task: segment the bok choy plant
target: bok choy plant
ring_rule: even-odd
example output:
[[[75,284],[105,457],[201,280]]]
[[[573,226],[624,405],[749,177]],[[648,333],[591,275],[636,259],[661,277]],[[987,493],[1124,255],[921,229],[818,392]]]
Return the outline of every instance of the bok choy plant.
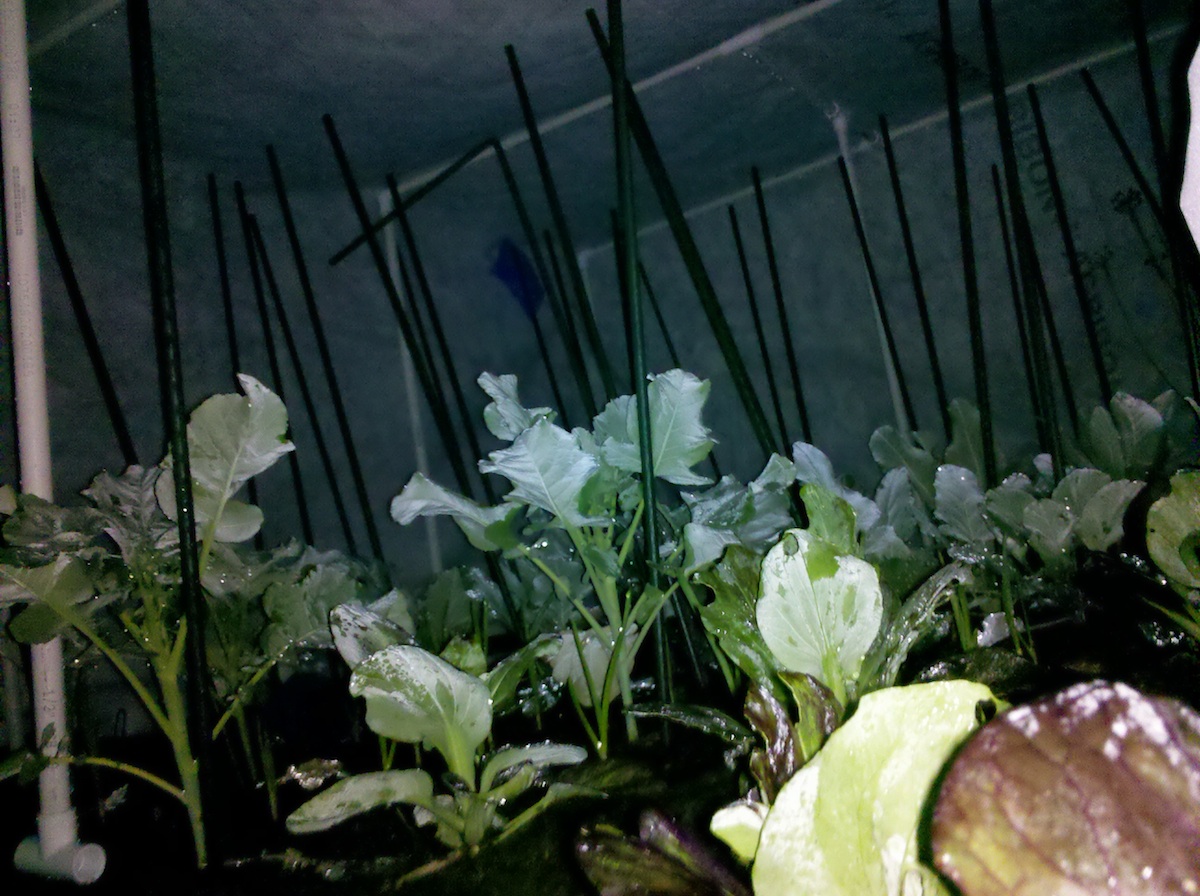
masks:
[[[576,789],[564,784],[552,784],[513,818],[503,813],[541,783],[541,774],[548,767],[577,764],[587,757],[587,750],[573,745],[549,743],[502,747],[480,755],[490,737],[495,707],[502,708],[508,701],[505,669],[498,668],[484,678],[465,672],[416,644],[404,629],[373,608],[344,605],[333,610],[330,621],[335,645],[352,669],[350,693],[365,700],[367,727],[387,741],[416,744],[436,752],[445,763],[446,792],[435,793],[434,778],[422,768],[370,772],[343,779],[304,804],[287,818],[287,828],[299,834],[324,830],[362,813],[391,804],[413,805],[418,823],[434,823],[439,841],[454,850],[473,850],[488,837],[510,834],[557,800],[574,794]]]
[[[122,762],[94,756],[63,756],[53,760],[116,768],[152,784],[181,802],[188,812],[199,866],[206,864],[196,757],[188,736],[182,665],[188,630],[178,599],[180,585],[178,533],[170,459],[154,469],[131,467],[118,477],[102,472],[84,492],[88,505],[63,508],[23,495],[4,525],[0,562],[0,605],[23,607],[9,625],[16,639],[34,643],[71,631],[109,660],[139,699],[172,748],[179,784]],[[208,655],[221,717],[214,736],[232,719],[238,725],[249,765],[271,785],[270,749],[258,738],[257,751],[245,711],[266,671],[292,649],[328,632],[325,620],[329,605],[355,596],[371,576],[334,558],[290,545],[263,556],[239,552],[234,546],[253,537],[262,526],[263,511],[236,498],[243,485],[289,452],[286,410],[278,397],[251,376],[239,377],[244,394],[211,396],[194,411],[187,426],[202,580],[208,613]],[[144,661],[152,673],[152,685],[139,670]],[[319,626],[311,624],[313,604],[318,605]]]
[[[558,599],[574,609],[569,627],[558,633],[560,648],[553,661],[555,676],[564,683],[596,753],[608,755],[612,706],[619,701],[627,710],[633,702],[633,671],[638,652],[665,604],[694,571],[712,563],[730,542],[762,547],[790,522],[786,484],[772,475],[772,465],[749,487],[726,477],[705,491],[681,494],[682,507],[664,500],[656,525],[662,530],[661,557],[645,557],[639,536],[644,507],[638,480],[641,470],[635,397],[614,398],[592,421],[592,428],[568,431],[556,425],[548,408],[527,409],[520,404],[515,377],[484,374],[478,381],[491,399],[483,415],[491,433],[509,445],[480,462],[480,470],[507,478],[512,487],[500,505],[484,507],[415,474],[392,504],[392,516],[403,525],[427,515],[449,515],[477,549],[500,553],[518,566],[530,566],[551,583]],[[692,487],[710,484],[692,468],[707,456],[714,442],[700,418],[709,384],[679,369],[651,377],[648,389],[655,475],[665,486]],[[636,738],[636,720],[626,714],[626,737]],[[665,587],[655,586],[650,570],[657,570]]]

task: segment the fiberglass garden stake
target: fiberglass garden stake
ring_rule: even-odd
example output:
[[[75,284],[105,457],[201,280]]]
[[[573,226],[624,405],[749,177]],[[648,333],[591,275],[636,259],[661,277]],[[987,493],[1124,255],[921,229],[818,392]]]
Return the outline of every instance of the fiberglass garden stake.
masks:
[[[641,287],[655,317],[667,351],[672,363],[672,367],[682,370],[682,364],[664,317],[662,310],[650,282],[644,263],[639,258],[638,265],[638,276]],[[708,460],[716,479],[720,479],[722,474],[714,452],[709,452]]]
[[[1060,440],[1056,432],[1053,436],[1054,414],[1047,411],[1047,407],[1053,407],[1053,395],[1046,371],[1036,371],[1030,344],[1030,335],[1020,289],[1007,218],[999,170],[996,165],[991,165],[991,173],[1003,248],[1013,305],[1016,325],[1039,448],[1054,455]]]
[[[39,167],[34,161],[34,180],[37,203],[81,336],[98,384],[113,431],[123,456],[125,466],[137,465],[138,460],[126,419],[120,405],[113,381],[101,349],[45,183]]]
[[[1002,158],[1004,178],[1012,221],[1013,236],[1025,305],[1031,351],[1037,371],[1049,370],[1044,357],[1046,336],[1054,353],[1068,413],[1074,430],[1078,429],[1074,400],[1052,316],[1022,193],[1003,70],[991,1],[979,0],[980,14],[988,66],[989,82]],[[1061,450],[1052,452],[1055,477],[1061,478],[1065,461]],[[949,29],[948,0],[939,0],[943,5],[944,31]],[[1058,423],[1055,419],[1050,425],[1057,432]],[[952,53],[947,59],[957,58]]]
[[[419,294],[424,304],[425,314],[428,318],[460,419],[460,424],[466,436],[471,458],[479,458],[484,456],[453,360],[453,356],[438,312],[404,204],[394,177],[390,173],[386,178],[387,187],[390,193],[396,216],[417,284]],[[489,479],[481,473],[480,477],[486,499],[491,504],[496,503],[497,499]]]
[[[1100,310],[1098,300],[1088,293],[1084,280],[1062,190],[1036,88],[1033,84],[1029,84],[1027,90],[1057,220],[1062,237],[1069,270],[1078,301],[1083,325],[1100,389],[1102,404],[1107,406],[1112,398],[1113,392],[1100,343],[1096,316]]]
[[[494,138],[488,138],[475,145],[456,160],[419,187],[411,194],[403,205],[404,209],[410,208],[493,146]],[[367,241],[366,235],[360,234],[329,259],[329,266],[335,266]],[[370,225],[371,232],[377,234],[389,224],[397,219],[399,207],[384,214]]]
[[[216,179],[213,173],[207,175],[207,185],[210,214],[212,221],[224,320],[231,363],[231,381],[236,384],[242,370],[225,246]],[[249,504],[258,505],[257,484],[256,479],[252,478],[245,483]],[[265,538],[260,528],[254,537],[254,545],[257,550],[265,550]]]
[[[632,310],[629,291],[624,288],[626,283],[624,248],[624,238],[615,210],[610,209],[610,223],[615,260],[620,307],[627,361],[630,394],[636,393],[637,388],[636,375],[636,366],[634,358],[634,328],[632,318]]]
[[[349,552],[356,555],[357,550],[348,516],[341,494],[333,464],[302,363],[300,352],[295,342],[292,330],[261,232],[256,218],[251,217],[251,227],[254,243],[262,265],[262,269],[268,292],[301,395],[317,447],[322,466],[335,504],[335,509]]]
[[[568,362],[589,419],[595,416],[596,410],[587,374],[584,356],[573,321],[565,307],[565,291],[553,283],[536,232],[505,151],[499,140],[493,137],[490,141],[515,210],[538,277],[545,290],[546,299],[567,353]]]
[[[958,61],[948,0],[939,0],[940,42],[942,66],[946,89],[948,117],[959,230],[960,256],[964,279],[976,404],[980,414],[984,459],[984,489],[997,485],[997,465],[992,414],[980,309],[980,301],[966,164],[957,69]]]
[[[237,206],[242,228],[248,265],[250,271],[257,311],[262,330],[265,350],[274,390],[286,404],[284,383],[267,305],[263,281],[263,267],[266,263],[265,257],[260,259],[254,239],[255,220],[246,207],[243,188],[240,182],[235,182],[234,186]],[[303,479],[296,452],[292,451],[288,456],[302,536],[306,544],[313,544],[312,528],[303,485]]]
[[[630,129],[668,225],[672,233],[711,329],[720,349],[755,437],[764,453],[773,451],[775,441],[744,362],[716,296],[715,290],[683,211],[682,205],[671,183],[667,170],[636,96],[627,82]],[[587,10],[587,17],[602,57],[611,74],[612,62],[607,41],[594,10]]]
[[[618,267],[621,289],[629,308],[633,355],[633,375],[637,405],[642,500],[645,510],[642,520],[644,546],[650,581],[656,588],[663,589],[662,576],[657,565],[659,556],[658,517],[652,423],[649,398],[649,372],[647,362],[644,305],[637,274],[638,258],[637,217],[628,100],[632,93],[626,77],[624,30],[622,22],[621,0],[608,0],[607,9],[611,47],[610,51],[617,196],[620,263]],[[664,617],[660,614],[654,620],[655,670],[659,698],[665,702],[674,700]],[[671,606],[681,622],[685,622],[678,593],[672,595]],[[669,744],[670,733],[664,721],[662,733],[664,744]],[[684,626],[685,639],[690,634]]]
[[[1135,157],[1126,139],[1089,70],[1085,67],[1080,70],[1080,75],[1090,96],[1124,160],[1151,212],[1160,226],[1165,230],[1167,225],[1162,206]]]
[[[358,455],[322,321],[288,197],[280,165],[273,147],[267,145],[266,152],[274,186],[288,238],[309,321],[318,351],[350,470],[352,481],[373,556],[380,561],[384,559],[379,533],[371,508],[361,464]],[[348,541],[348,546],[353,554],[353,543]]]
[[[883,299],[877,274],[872,258],[847,166],[844,157],[839,156],[838,165],[853,220],[877,313],[884,333],[888,355],[894,369],[908,427],[912,430],[917,429],[917,422],[910,395],[902,369],[894,336]]]
[[[793,336],[783,294],[774,243],[768,217],[759,169],[752,166],[751,173],[756,203],[776,308],[779,319],[786,359],[796,401],[802,436],[805,442],[812,443],[812,433],[801,381]],[[787,439],[786,431],[780,422],[786,454]],[[744,252],[739,252],[739,258],[744,258]],[[762,347],[765,355],[765,345],[760,342]],[[773,377],[768,377],[769,386]]]
[[[514,47],[506,44],[505,50],[513,82],[516,89],[521,110],[545,193],[557,237],[562,246],[565,266],[577,304],[587,308],[589,299],[565,215],[541,137]],[[607,357],[599,331],[590,313],[583,316],[584,330],[598,366],[607,401],[617,395],[613,373]]]
[[[590,303],[585,295],[581,301],[579,294],[568,289],[563,272],[564,263],[560,260],[565,253],[557,243],[551,231],[547,229],[543,234],[547,252],[550,259],[558,292],[562,298],[563,308],[569,328],[580,348],[580,358],[586,357],[582,343],[577,336],[581,328],[585,333],[597,327]],[[599,369],[600,363],[594,351],[594,343],[589,339],[587,344],[595,364]],[[591,406],[596,407],[589,392],[589,402]],[[607,403],[608,395],[603,399]]]
[[[727,209],[747,297],[747,301],[759,346],[769,393],[779,432],[781,452],[787,455],[789,442],[779,393],[766,339],[760,311],[747,258],[738,220],[734,207],[731,203]]]
[[[436,389],[429,370],[420,352],[413,326],[403,308],[396,286],[389,273],[381,244],[371,229],[371,221],[345,151],[338,136],[332,117],[325,113],[322,120],[348,194],[368,244],[379,277],[410,354],[415,372],[425,394],[426,400],[439,432],[447,458],[451,465],[459,488],[464,494],[471,495],[471,486],[453,428],[445,411],[444,404],[438,401]]]
[[[1161,204],[1136,160],[1125,138],[1088,69],[1084,68],[1079,71],[1086,87],[1138,187],[1141,196],[1155,218],[1168,245],[1172,274],[1174,300],[1180,323],[1193,397],[1200,400],[1200,371],[1191,318],[1193,305],[1187,284],[1191,284],[1191,292],[1200,292],[1196,268],[1182,263],[1179,242],[1172,239],[1173,231],[1169,226]]]
[[[53,500],[47,383],[34,197],[29,187],[33,179],[33,149],[25,9],[22,0],[0,3],[0,140],[4,165],[4,212],[11,327],[17,446],[21,491],[49,501]],[[65,764],[50,764],[38,774],[38,800],[37,835],[23,840],[13,859],[17,869],[91,884],[101,876],[107,859],[99,845],[78,843],[77,816],[71,801],[69,771]],[[38,750],[48,757],[58,752],[68,731],[63,675],[62,639],[56,637],[45,643],[32,645],[32,699]]]
[[[924,286],[915,250],[915,246],[900,181],[898,168],[885,115],[879,118],[880,132],[891,183],[897,209],[897,214],[923,336],[928,356],[945,438],[948,445],[952,435],[949,411],[949,401],[932,328]]]
[[[183,789],[188,796],[198,865],[204,866],[208,860],[209,838],[201,819],[216,821],[215,830],[222,830],[221,818],[212,818],[221,796],[212,775],[210,680],[205,644],[205,610],[199,574],[199,561],[187,437],[187,415],[176,313],[154,68],[148,0],[130,0],[126,3],[136,132],[151,299],[155,312],[155,331],[164,424],[172,458],[180,540],[181,605],[189,627],[186,643],[186,698],[188,741],[195,758],[195,769],[184,774]]]

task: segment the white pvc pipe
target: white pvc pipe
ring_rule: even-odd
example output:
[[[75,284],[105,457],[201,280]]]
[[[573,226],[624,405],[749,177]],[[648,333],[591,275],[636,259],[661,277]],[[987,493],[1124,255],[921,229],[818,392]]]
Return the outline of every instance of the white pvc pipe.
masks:
[[[1186,151],[1184,173],[1180,199],[1180,207],[1194,241],[1200,247],[1200,51],[1196,52],[1189,67],[1188,74],[1188,83],[1190,102],[1190,123]]]
[[[423,425],[413,360],[402,335],[398,332],[408,415],[418,471],[428,478],[429,465],[426,435]],[[389,275],[398,292],[403,288],[399,272],[399,260],[396,239],[396,224],[394,220],[383,229],[384,251]],[[436,518],[426,515],[424,522],[431,571],[436,575],[442,572],[443,564]],[[381,191],[379,195],[379,205],[381,216],[390,214],[393,209],[390,191]]]
[[[49,425],[33,181],[32,132],[24,0],[0,0],[0,106],[8,251],[17,427],[22,491],[50,501],[54,497],[50,460]],[[40,806],[37,841],[27,841],[18,849],[16,859],[19,868],[49,875],[70,877],[80,883],[91,883],[102,873],[105,861],[102,848],[78,844],[76,817],[71,803],[68,768],[56,762],[39,775]],[[32,647],[34,720],[37,736],[46,756],[59,754],[66,741],[67,728],[60,639]]]

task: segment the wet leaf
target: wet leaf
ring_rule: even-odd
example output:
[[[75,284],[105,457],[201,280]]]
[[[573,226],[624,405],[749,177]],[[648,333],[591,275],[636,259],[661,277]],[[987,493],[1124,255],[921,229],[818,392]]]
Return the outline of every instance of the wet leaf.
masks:
[[[354,816],[385,806],[402,803],[424,807],[433,803],[433,780],[427,773],[418,769],[407,769],[360,774],[338,782],[301,806],[286,819],[286,827],[291,834],[303,834],[324,831]]]
[[[932,850],[938,868],[968,896],[1065,893],[1093,896],[1116,894],[1163,896],[1200,892],[1200,715],[1176,701],[1149,697],[1125,685],[1099,681],[1078,685],[1029,705],[1007,710],[982,729],[957,756],[939,793],[932,821]]]

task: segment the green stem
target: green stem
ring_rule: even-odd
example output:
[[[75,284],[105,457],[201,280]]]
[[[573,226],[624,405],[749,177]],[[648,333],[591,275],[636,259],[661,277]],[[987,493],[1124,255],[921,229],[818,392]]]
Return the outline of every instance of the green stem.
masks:
[[[141,768],[124,762],[103,757],[64,755],[66,756],[52,758],[50,762],[64,762],[74,765],[88,765],[116,770],[146,782],[166,793],[176,800],[186,803],[183,791],[162,778]]]
[[[198,868],[204,868],[207,864],[206,838],[202,813],[198,763],[193,754],[188,736],[187,711],[181,684],[180,667],[182,656],[182,646],[186,637],[186,620],[182,620],[175,644],[167,657],[155,657],[153,664],[163,698],[163,704],[168,724],[165,732],[171,744],[182,787],[181,799],[187,810],[192,832]]]

